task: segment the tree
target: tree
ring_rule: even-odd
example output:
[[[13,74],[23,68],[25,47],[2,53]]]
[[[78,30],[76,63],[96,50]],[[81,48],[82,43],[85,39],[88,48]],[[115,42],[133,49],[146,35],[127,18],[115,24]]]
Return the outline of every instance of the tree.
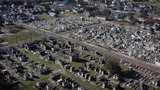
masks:
[[[12,33],[17,33],[21,31],[21,29],[17,29],[13,28],[12,29],[11,28],[9,32]]]
[[[133,18],[134,17],[134,13],[127,13],[128,18]]]
[[[135,25],[137,21],[138,20],[134,17],[134,13],[128,13],[128,17],[130,21],[129,23],[132,25]]]
[[[1,43],[8,41],[4,38],[0,38],[0,43]]]
[[[140,17],[147,19],[148,17],[149,16],[147,11],[141,11],[140,13]]]
[[[107,16],[109,16],[111,14],[111,10],[107,9],[103,9],[102,11],[101,9],[101,14]]]
[[[107,60],[105,64],[105,68],[109,70],[110,71],[112,75],[120,73],[122,69],[121,68],[119,65],[120,64],[113,59],[108,59],[110,60]]]
[[[99,7],[91,6],[86,6],[83,8],[87,11],[91,12],[99,9],[97,8]]]
[[[26,29],[21,25],[15,25],[14,28],[21,29]]]

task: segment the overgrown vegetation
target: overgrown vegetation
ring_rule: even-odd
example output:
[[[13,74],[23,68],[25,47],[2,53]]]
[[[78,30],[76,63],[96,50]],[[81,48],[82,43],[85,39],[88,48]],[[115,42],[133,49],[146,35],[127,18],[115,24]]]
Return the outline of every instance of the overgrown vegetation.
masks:
[[[12,33],[17,33],[23,30],[24,29],[26,29],[21,25],[15,25],[14,27],[10,28],[9,32]]]
[[[109,16],[111,13],[111,11],[107,9],[102,9],[104,10],[96,10],[92,12],[91,11],[91,16]]]
[[[21,29],[26,29],[21,25],[15,25],[14,28]]]
[[[117,61],[116,61],[112,59],[108,59],[105,64],[105,68],[109,70],[110,71],[112,75],[120,73],[122,69]]]
[[[0,38],[0,43],[6,42],[7,40],[8,39],[2,38]]]
[[[10,45],[11,44],[12,44],[16,42],[23,41],[30,39],[34,38],[33,39],[36,37],[40,37],[42,35],[40,33],[32,32],[19,32],[13,35],[4,35],[3,38],[7,39]]]
[[[8,31],[11,33],[17,33],[21,31],[21,29],[17,29],[13,28]]]

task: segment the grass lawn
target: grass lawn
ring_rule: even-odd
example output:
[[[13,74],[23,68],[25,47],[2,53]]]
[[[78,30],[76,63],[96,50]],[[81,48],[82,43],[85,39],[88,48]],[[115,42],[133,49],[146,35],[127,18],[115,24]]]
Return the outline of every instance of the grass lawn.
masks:
[[[148,90],[160,90],[160,87],[155,88],[150,86]]]
[[[5,35],[2,37],[7,39],[9,44],[12,44],[20,41],[24,41],[30,39],[31,39],[31,34],[32,36],[33,41],[35,37],[39,37],[42,35],[40,33],[32,32],[25,31],[23,32],[19,32],[15,34],[7,35]]]
[[[47,14],[41,14],[37,16],[42,20],[45,20],[54,18],[54,17]]]
[[[71,66],[76,67],[82,66],[80,65],[83,63],[75,62],[71,62],[71,64],[70,62]]]
[[[156,7],[160,8],[160,2],[153,3],[151,2],[128,2],[130,3],[141,4],[145,4],[151,6],[158,6]]]
[[[97,73],[93,70],[88,71],[93,75]]]

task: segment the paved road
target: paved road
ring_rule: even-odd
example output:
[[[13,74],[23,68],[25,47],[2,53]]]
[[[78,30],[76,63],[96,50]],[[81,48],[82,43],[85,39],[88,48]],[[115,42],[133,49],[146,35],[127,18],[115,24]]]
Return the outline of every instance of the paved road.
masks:
[[[70,40],[71,42],[79,44],[85,46],[90,49],[92,50],[96,50],[100,52],[109,56],[115,57],[116,58],[120,60],[121,59],[124,61],[131,63],[135,65],[137,65],[141,67],[146,68],[149,70],[156,71],[160,73],[160,66],[157,66],[157,65],[146,62],[142,62],[142,60],[137,59],[133,57],[128,57],[130,56],[125,55],[109,50],[93,45],[83,42],[79,41],[66,37],[65,36],[53,33],[53,32],[41,30],[24,24],[20,24],[22,25],[26,28],[30,30],[32,30],[38,32],[43,33],[48,36],[53,36],[53,37],[62,39],[66,40]]]

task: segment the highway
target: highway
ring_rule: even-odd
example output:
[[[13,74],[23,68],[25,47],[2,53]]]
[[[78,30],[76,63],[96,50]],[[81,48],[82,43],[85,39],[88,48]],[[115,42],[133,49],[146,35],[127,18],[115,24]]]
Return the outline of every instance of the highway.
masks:
[[[118,53],[117,52],[105,49],[104,48],[89,44],[85,42],[80,41],[69,38],[60,34],[57,34],[50,31],[47,31],[32,27],[33,26],[29,26],[25,24],[20,24],[22,25],[26,28],[30,30],[34,30],[33,31],[42,33],[48,36],[53,36],[53,37],[62,39],[71,41],[71,42],[82,45],[92,50],[96,50],[102,53],[107,55],[118,59],[119,60],[121,59],[126,62],[142,67],[152,71],[158,71],[156,72],[160,73],[160,66],[158,66],[154,64],[146,62],[144,62],[141,60],[137,59],[133,57],[130,57],[126,55]]]

